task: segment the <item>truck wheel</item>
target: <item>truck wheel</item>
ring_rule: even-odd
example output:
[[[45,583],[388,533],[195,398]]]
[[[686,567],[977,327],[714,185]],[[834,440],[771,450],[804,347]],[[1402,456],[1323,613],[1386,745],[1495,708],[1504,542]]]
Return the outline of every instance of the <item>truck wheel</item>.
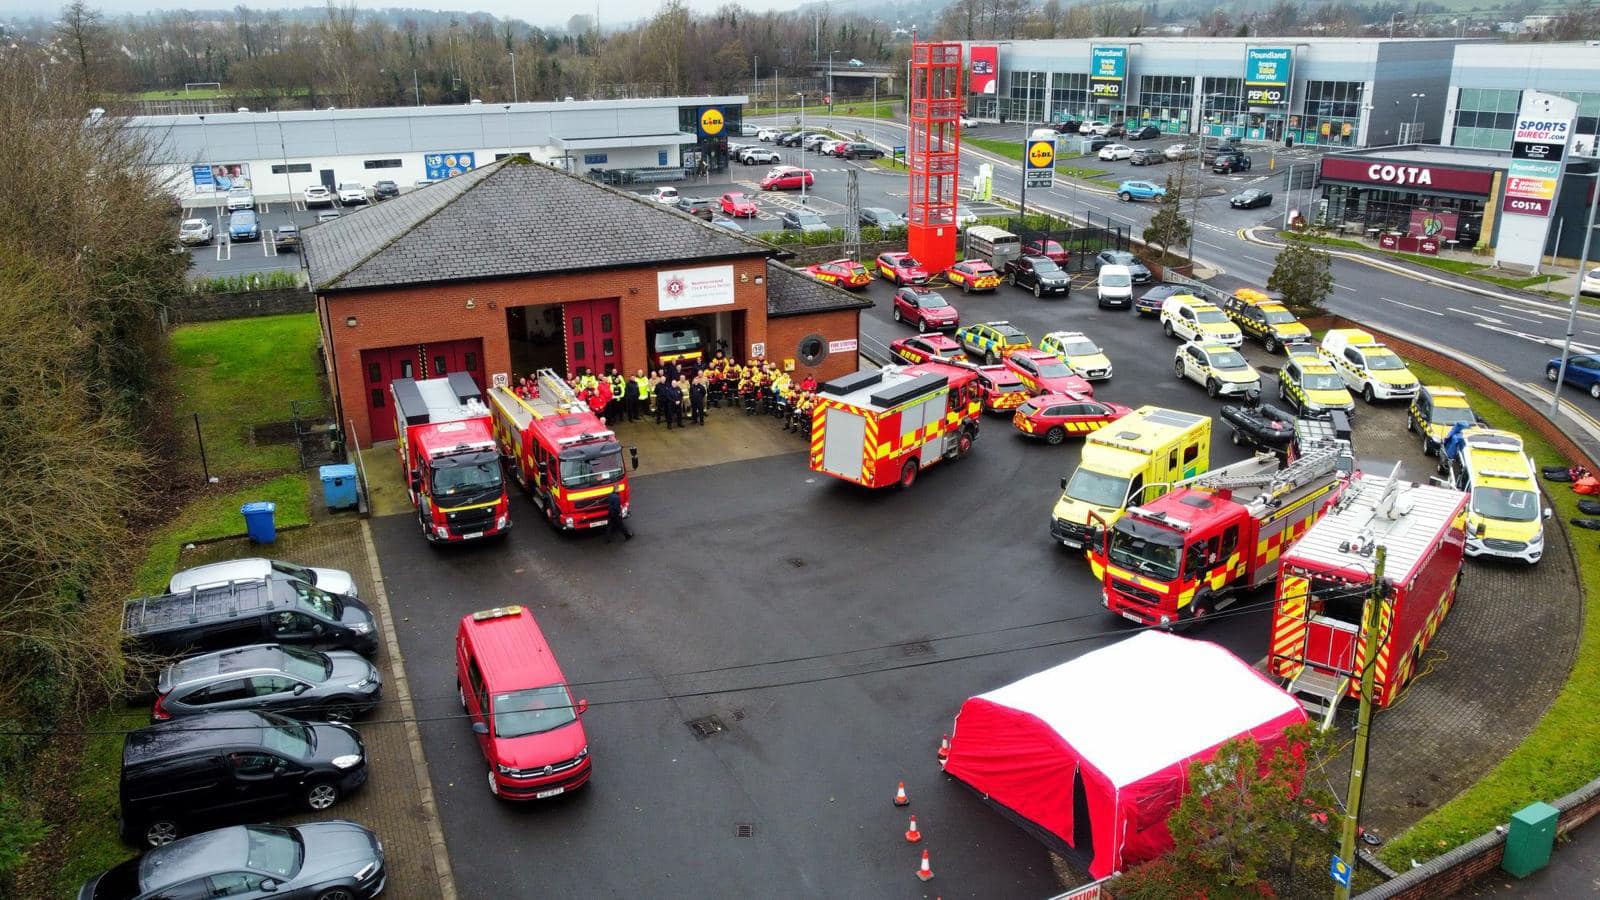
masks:
[[[1174,375],[1181,381],[1184,377],[1184,366],[1181,359],[1174,360]]]
[[[1220,384],[1214,379],[1208,379],[1206,385],[1206,390],[1209,397],[1216,398],[1220,392]]]
[[[1046,443],[1050,445],[1059,445],[1064,441],[1065,435],[1064,429],[1057,425],[1046,432],[1045,439]]]
[[[957,457],[962,458],[971,450],[973,443],[973,436],[970,431],[964,430],[959,434],[957,445]]]
[[[1274,336],[1269,335],[1264,338],[1264,346],[1267,352],[1272,353],[1276,353],[1279,348],[1278,342]]]
[[[918,460],[911,459],[906,461],[902,468],[899,480],[899,486],[903,489],[909,489],[914,483],[917,477],[918,471]]]

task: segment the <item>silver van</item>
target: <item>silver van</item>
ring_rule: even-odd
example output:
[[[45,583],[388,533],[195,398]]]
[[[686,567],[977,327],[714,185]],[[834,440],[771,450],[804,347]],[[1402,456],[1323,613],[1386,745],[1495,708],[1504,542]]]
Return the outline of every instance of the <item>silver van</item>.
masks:
[[[995,226],[975,225],[968,228],[965,233],[967,258],[979,257],[985,260],[997,271],[1003,271],[1007,263],[1021,255],[1021,245],[1018,236]]]

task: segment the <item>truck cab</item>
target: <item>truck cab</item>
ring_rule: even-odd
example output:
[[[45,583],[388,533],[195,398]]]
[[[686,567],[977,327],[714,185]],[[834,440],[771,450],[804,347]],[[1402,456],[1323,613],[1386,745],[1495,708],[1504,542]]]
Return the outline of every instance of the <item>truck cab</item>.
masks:
[[[510,529],[509,506],[488,410],[480,390],[469,374],[455,371],[444,378],[421,380],[397,379],[390,384],[396,416],[397,447],[410,498],[416,508],[423,533],[431,543],[451,543],[504,534]]]
[[[1210,417],[1145,405],[1086,438],[1079,466],[1070,477],[1061,479],[1062,492],[1051,513],[1050,530],[1052,538],[1068,548],[1082,549],[1088,545],[1095,529],[1110,526],[1128,506],[1164,493],[1172,483],[1196,476],[1209,468]]]

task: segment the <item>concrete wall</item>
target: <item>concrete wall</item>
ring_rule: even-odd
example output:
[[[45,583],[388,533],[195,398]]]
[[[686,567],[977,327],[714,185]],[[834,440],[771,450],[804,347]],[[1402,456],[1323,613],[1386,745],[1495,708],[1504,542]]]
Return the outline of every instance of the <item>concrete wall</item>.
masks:
[[[168,307],[169,324],[178,324],[296,313],[310,312],[316,309],[315,295],[302,288],[285,289],[230,293],[187,293],[176,299]]]
[[[1410,137],[1409,143],[1439,143],[1450,89],[1450,65],[1457,48],[1453,41],[1420,41],[1401,44],[1380,44],[1376,74],[1367,101],[1372,108],[1368,118],[1366,146],[1381,146],[1400,143],[1401,123],[1415,121],[1424,123],[1418,134]],[[1412,98],[1413,93],[1427,94],[1421,98]]]

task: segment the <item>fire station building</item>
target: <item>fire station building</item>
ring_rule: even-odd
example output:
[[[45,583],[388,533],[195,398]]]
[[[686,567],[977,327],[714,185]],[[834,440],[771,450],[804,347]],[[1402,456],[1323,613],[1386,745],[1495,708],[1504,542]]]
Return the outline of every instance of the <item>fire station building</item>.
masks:
[[[740,362],[759,357],[824,380],[858,369],[858,317],[871,301],[806,277],[782,262],[776,247],[636,196],[517,156],[305,229],[302,254],[317,303],[328,377],[342,420],[354,423],[351,438],[363,446],[395,437],[388,387],[395,377],[432,378],[467,371],[484,387],[548,367],[564,372],[653,369],[659,355],[700,347],[708,358],[719,348]]]

